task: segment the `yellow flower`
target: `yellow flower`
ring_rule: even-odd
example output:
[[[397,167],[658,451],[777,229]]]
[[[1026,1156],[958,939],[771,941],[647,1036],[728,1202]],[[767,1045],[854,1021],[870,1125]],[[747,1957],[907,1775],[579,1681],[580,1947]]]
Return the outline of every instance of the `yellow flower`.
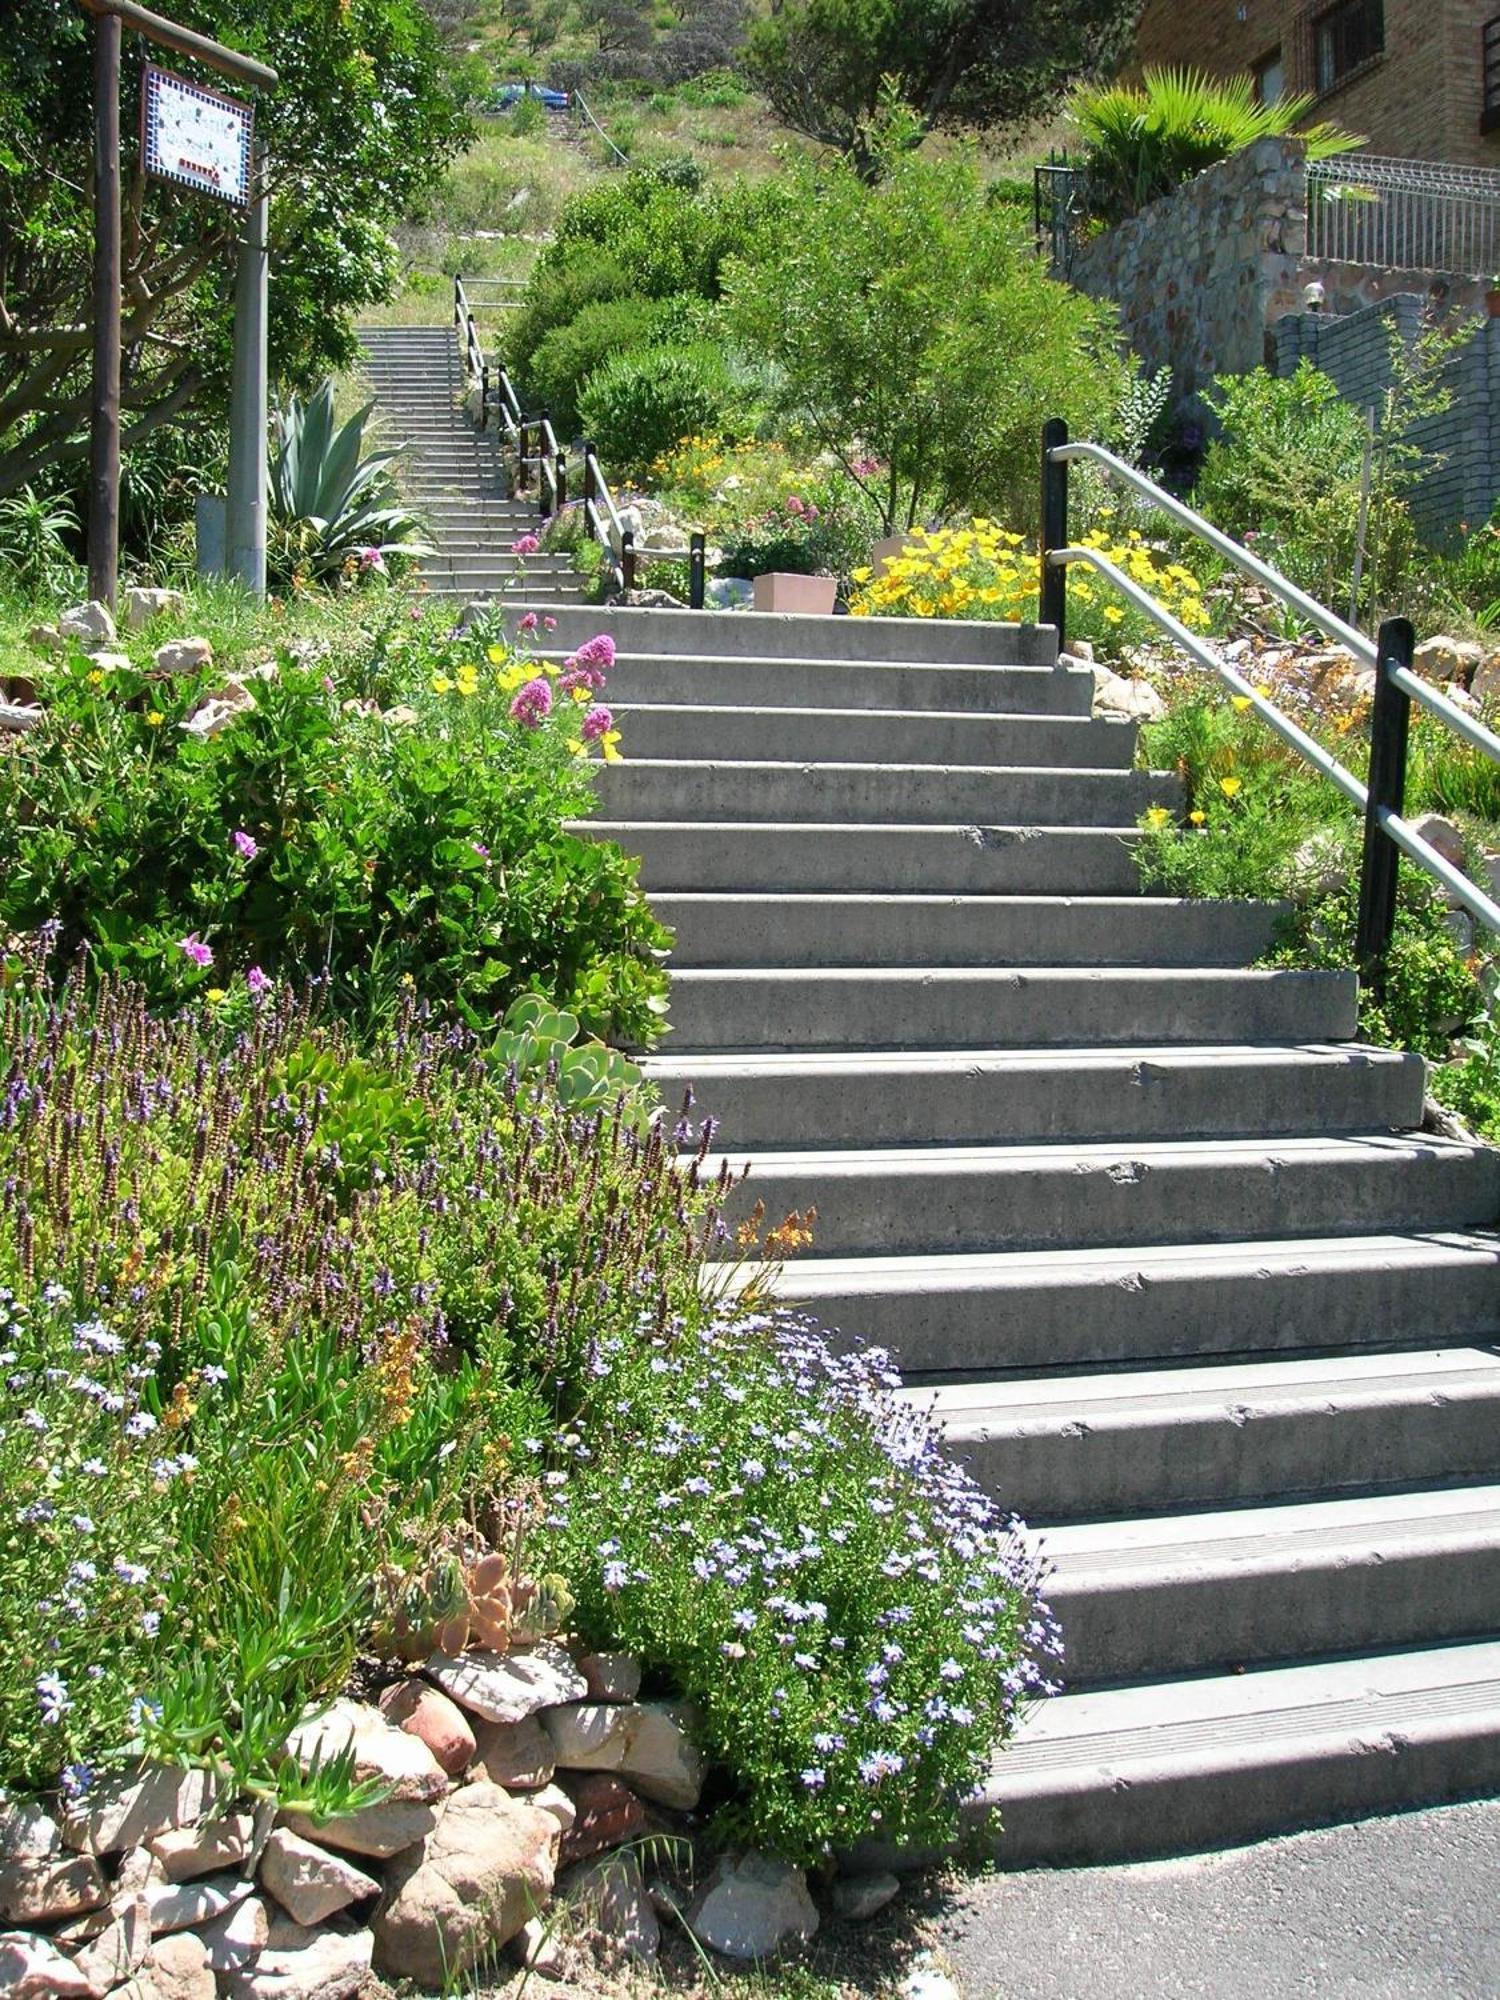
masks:
[[[1270,697],[1272,690],[1268,684],[1258,684],[1255,690],[1256,694],[1265,699]]]
[[[493,665],[504,665],[509,657],[509,648],[503,643],[497,643],[487,648],[487,658]]]
[[[1242,788],[1242,780],[1237,777],[1222,777],[1219,782],[1220,789],[1225,797],[1232,800],[1236,797]]]
[[[497,688],[502,692],[512,692],[530,677],[528,668],[520,663],[507,668],[496,677]]]
[[[146,719],[148,726],[155,728],[161,727],[166,719],[164,714],[158,710],[153,710],[148,713]]]
[[[1250,697],[1235,693],[1231,698],[1231,705],[1236,711],[1243,712],[1249,710],[1252,705]]]
[[[585,755],[587,747],[581,740],[575,738],[567,740],[567,748],[575,757]]]
[[[432,690],[439,695],[448,694],[452,689],[453,683],[449,677],[443,674],[436,674],[432,676],[431,683]]]
[[[105,677],[104,672],[96,668],[88,674],[87,678],[89,685],[97,687],[103,684]]]
[[[620,738],[620,731],[610,730],[603,733],[600,740],[604,758],[607,762],[623,761],[622,754],[617,748]]]
[[[1148,810],[1145,816],[1145,823],[1151,830],[1159,830],[1166,827],[1170,823],[1172,815],[1166,807],[1157,806]]]
[[[870,581],[874,573],[870,566],[864,565],[851,571],[851,580],[857,583],[865,583]]]
[[[1189,821],[1195,826],[1203,826],[1206,822],[1207,815],[1202,809],[1196,809],[1189,814]]]
[[[1122,622],[1125,614],[1117,605],[1106,605],[1103,609],[1103,617],[1113,624]]]
[[[226,998],[226,990],[219,987],[211,987],[205,991],[205,999],[212,1004],[218,1004]]]
[[[591,700],[591,691],[583,686],[572,690],[571,698],[576,705],[588,705]]]

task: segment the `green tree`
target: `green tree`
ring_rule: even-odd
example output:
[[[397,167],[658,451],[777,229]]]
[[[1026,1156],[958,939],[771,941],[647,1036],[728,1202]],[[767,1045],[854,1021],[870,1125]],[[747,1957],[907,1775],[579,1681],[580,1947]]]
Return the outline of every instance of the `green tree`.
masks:
[[[878,157],[866,138],[887,87],[915,113],[912,144],[934,129],[987,128],[1027,121],[1053,108],[1078,79],[1103,74],[1124,51],[1139,10],[1138,0],[783,0],[751,30],[742,64],[785,124],[851,156],[867,176],[876,170]]]
[[[353,358],[353,314],[388,292],[397,268],[388,230],[432,185],[469,130],[433,24],[416,0],[187,0],[174,0],[173,18],[277,67],[281,84],[256,105],[257,130],[271,154],[271,366],[279,380],[303,388]],[[70,474],[87,456],[92,251],[90,25],[71,0],[27,0],[0,43],[0,496]],[[125,155],[123,403],[127,446],[191,410],[195,422],[212,423],[226,408],[231,349],[233,247],[242,225],[238,209],[143,176],[138,154],[141,43],[127,33],[120,113]],[[217,89],[224,80],[183,58],[171,57],[171,68]]]
[[[1106,422],[1129,377],[1116,349],[1114,311],[1049,278],[1013,216],[992,201],[969,160],[935,160],[908,150],[909,129],[898,119],[879,179],[871,186],[848,161],[823,171],[801,167],[796,225],[728,272],[727,311],[732,333],[773,365],[773,393],[783,417],[811,432],[876,499],[887,531],[963,508],[989,509],[1019,528],[1035,513],[1040,420],[1059,413],[1082,435]],[[882,463],[876,491],[867,462]]]

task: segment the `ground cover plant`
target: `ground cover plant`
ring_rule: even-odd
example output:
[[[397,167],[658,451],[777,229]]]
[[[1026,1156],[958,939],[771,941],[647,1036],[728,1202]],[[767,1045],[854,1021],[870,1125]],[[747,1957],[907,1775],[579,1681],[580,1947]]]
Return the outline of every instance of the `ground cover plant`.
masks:
[[[717,1829],[805,1860],[867,1832],[922,1840],[951,1833],[958,1801],[1043,1675],[1052,1637],[1027,1547],[939,1451],[929,1422],[891,1397],[888,1363],[874,1352],[835,1357],[810,1325],[703,1291],[722,1187],[673,1159],[675,1132],[616,1074],[579,1109],[559,1100],[548,1067],[517,1073],[521,1043],[570,1043],[572,1023],[522,1010],[496,1038],[408,1005],[380,1036],[357,1045],[307,991],[253,981],[163,1021],[137,988],[74,977],[59,994],[33,953],[13,962],[0,1002],[9,1078],[0,1119],[5,1374],[0,1377],[0,1784],[85,1794],[100,1772],[145,1752],[223,1769],[237,1790],[348,1805],[347,1770],[295,1778],[278,1749],[304,1704],[338,1692],[357,1656],[394,1662],[407,1616],[454,1548],[507,1548],[518,1623],[639,1650],[661,1689],[696,1697],[704,1745],[725,1778]]]
[[[240,656],[237,674],[218,665],[170,676],[152,666],[153,629],[136,637],[129,667],[99,665],[80,651],[45,670],[43,725],[12,744],[0,796],[0,930],[23,934],[55,919],[67,950],[86,942],[97,969],[138,978],[160,1006],[229,987],[252,967],[273,978],[321,976],[336,1009],[368,1022],[404,987],[475,1022],[496,1021],[516,994],[535,988],[579,1015],[588,1030],[639,1043],[655,1038],[665,1011],[664,930],[649,913],[631,858],[566,826],[593,806],[589,762],[619,753],[612,715],[601,697],[613,653],[606,637],[565,667],[538,664],[483,628],[456,634],[446,612],[392,596],[344,649],[297,643]]]

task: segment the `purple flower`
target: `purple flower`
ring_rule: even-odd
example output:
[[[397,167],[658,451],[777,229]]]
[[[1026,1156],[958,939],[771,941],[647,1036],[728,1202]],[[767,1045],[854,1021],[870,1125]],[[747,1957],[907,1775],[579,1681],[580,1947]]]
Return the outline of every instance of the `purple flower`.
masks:
[[[360,550],[358,560],[361,574],[373,573],[383,575],[387,574],[387,566],[379,549],[372,546],[368,546]]]
[[[246,971],[246,985],[252,998],[258,999],[268,992],[273,982],[259,965],[253,965]]]
[[[258,842],[244,829],[236,829],[232,835],[232,843],[240,858],[246,861],[254,860],[259,851]]]
[[[628,1567],[623,1561],[614,1560],[606,1563],[603,1568],[601,1579],[604,1589],[612,1593],[622,1590],[628,1580]]]
[[[510,705],[510,716],[527,728],[538,728],[552,711],[552,692],[550,684],[544,677],[539,676],[527,682],[518,690]]]
[[[73,1705],[65,1682],[56,1674],[43,1674],[35,1683],[35,1691],[41,1710],[43,1723],[48,1726],[56,1726]]]
[[[525,556],[537,553],[541,546],[539,538],[534,534],[526,534],[517,539],[511,546],[511,552],[516,555]]]
[[[178,948],[190,959],[193,964],[201,968],[210,966],[213,962],[213,953],[212,948],[200,940],[197,933],[193,932],[178,942]]]
[[[519,631],[528,635],[536,632],[539,622],[538,615],[534,612],[527,612],[519,622]]]
[[[584,716],[580,730],[581,737],[586,742],[596,741],[613,728],[613,717],[610,709],[602,705],[597,705],[590,708]]]

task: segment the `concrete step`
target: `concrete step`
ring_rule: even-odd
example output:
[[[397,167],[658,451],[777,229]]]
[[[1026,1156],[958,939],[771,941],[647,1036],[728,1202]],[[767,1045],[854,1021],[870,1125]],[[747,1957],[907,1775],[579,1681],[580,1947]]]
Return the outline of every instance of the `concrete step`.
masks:
[[[1089,717],[1093,682],[1067,670],[1024,666],[957,666],[926,662],[855,662],[816,658],[727,657],[629,653],[618,658],[610,682],[610,700],[626,708],[661,705],[715,706],[850,711],[969,711],[978,716]],[[560,659],[593,633],[586,626],[607,632],[614,612],[599,606],[589,620],[577,619],[558,638],[554,656]]]
[[[675,1050],[939,1049],[1153,1044],[1352,1039],[1355,1031],[1355,981],[1353,973],[1281,970],[1040,968],[1024,970],[941,968],[685,970],[673,974],[671,1000]]]
[[[1202,1364],[1174,1369],[1137,1368],[1078,1375],[1049,1369],[1031,1376],[904,1390],[902,1398],[935,1411],[951,1448],[995,1498],[1024,1516],[1054,1523],[1190,1507],[1231,1506],[1282,1497],[1452,1480],[1500,1478],[1500,1353],[1472,1346]]]
[[[1112,770],[996,768],[842,763],[688,762],[645,759],[632,754],[629,762],[607,766],[597,774],[601,811],[607,815],[676,820],[733,818],[742,822],[804,820],[930,824],[936,820],[994,818],[1037,826],[1109,826],[1130,823],[1154,804],[1179,805],[1183,784],[1175,774]]]
[[[1137,730],[1133,723],[1075,717],[998,715],[968,712],[844,710],[797,707],[778,709],[679,704],[650,704],[616,711],[629,731],[634,757],[652,759],[839,763],[843,764],[1064,767],[1129,770],[1133,763]]]
[[[1500,1485],[1454,1486],[1058,1527],[1041,1535],[1053,1567],[1045,1595],[1064,1632],[1066,1683],[1074,1688],[1148,1674],[1191,1673],[1314,1654],[1469,1637],[1500,1630]]]
[[[816,1249],[827,1257],[926,1255],[970,1251],[1036,1251],[1174,1243],[1206,1244],[1259,1239],[1373,1234],[1385,1230],[1487,1227],[1500,1217],[1500,1150],[1419,1135],[1386,1133],[1366,1136],[1261,1138],[871,1149],[758,1154],[728,1207],[730,1221],[741,1220],[758,1200],[771,1219],[817,1207]]]
[[[1376,1235],[1202,1244],[1187,1243],[1019,1253],[986,1252],[908,1257],[799,1257],[772,1278],[778,1296],[804,1304],[828,1324],[890,1349],[905,1372],[915,1378],[989,1375],[998,1369],[1054,1368],[1231,1356],[1421,1346],[1437,1333],[1452,1343],[1500,1340],[1500,1236],[1490,1231],[1394,1231]]]
[[[1033,1707],[968,1812],[991,1850],[1009,1867],[1105,1862],[1242,1843],[1284,1830],[1500,1791],[1500,1640],[1486,1640],[1150,1683],[1135,1687],[1064,1696]]]
[[[673,967],[1080,966],[1247,965],[1268,950],[1283,905],[1135,897],[1100,898],[901,896],[670,892],[653,896],[653,910],[675,933]],[[630,750],[636,742],[627,717],[621,726]]]
[[[692,1087],[699,1115],[717,1119],[723,1143],[748,1154],[758,1147],[916,1146],[1015,1141],[1237,1137],[1397,1129],[1421,1123],[1425,1066],[1416,1056],[1349,1045],[1310,1044],[1275,1047],[1089,1049],[766,1055],[662,1054],[642,1065],[670,1108]],[[653,897],[658,914],[673,899]]]
[[[581,623],[561,629],[557,643],[569,649],[599,630],[609,630],[621,652],[697,660],[728,659],[820,660],[850,664],[909,663],[969,667],[1024,666],[1051,671],[1056,667],[1056,634],[1048,627],[937,620],[655,609],[619,606],[600,610],[601,623],[586,629]],[[1092,674],[1057,670],[1065,676],[1092,686]],[[924,705],[892,700],[870,705],[898,707]],[[967,707],[968,701],[957,700],[937,706]]]
[[[1131,854],[1136,828],[1036,828],[1027,826],[764,824],[725,822],[649,822],[603,819],[575,822],[573,830],[612,840],[642,860],[642,881],[653,892],[705,890],[757,891],[793,883],[806,891],[846,892],[1045,895],[1063,893],[1127,896],[1139,890]]]

